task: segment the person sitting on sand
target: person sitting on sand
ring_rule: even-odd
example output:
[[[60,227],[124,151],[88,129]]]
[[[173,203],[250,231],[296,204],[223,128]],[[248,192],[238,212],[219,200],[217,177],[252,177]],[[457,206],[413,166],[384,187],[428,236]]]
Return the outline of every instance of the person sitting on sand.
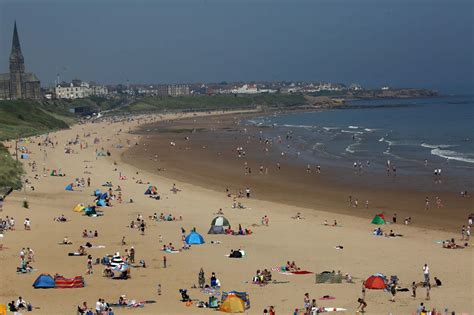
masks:
[[[82,237],[85,238],[89,237],[88,236],[88,233],[86,229],[82,232]]]
[[[78,249],[79,256],[80,255],[86,255],[87,253],[84,246],[80,245]]]
[[[125,295],[121,295],[119,298],[118,303],[120,305],[126,305],[128,304],[128,300],[127,300]]]
[[[63,245],[71,245],[72,243],[73,242],[69,241],[67,236],[65,236],[62,242]]]
[[[433,286],[438,287],[442,285],[442,283],[440,279],[436,277],[434,277],[435,283]]]
[[[115,275],[114,274],[110,266],[106,266],[106,267],[103,272],[104,277],[111,278]]]

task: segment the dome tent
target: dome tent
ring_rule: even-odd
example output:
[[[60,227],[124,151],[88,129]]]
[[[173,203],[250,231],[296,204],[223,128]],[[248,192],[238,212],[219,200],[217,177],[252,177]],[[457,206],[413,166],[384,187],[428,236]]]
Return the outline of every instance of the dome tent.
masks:
[[[384,277],[383,277],[379,275],[371,275],[365,282],[365,288],[370,289],[385,289],[386,287],[386,283]]]
[[[49,288],[55,288],[55,283],[54,279],[51,275],[47,274],[42,274],[40,275],[39,275],[33,284],[33,286],[35,289],[42,288],[46,289]]]
[[[211,223],[212,226],[230,226],[230,224],[228,220],[223,216],[218,216],[214,218]]]
[[[241,313],[245,312],[245,302],[239,297],[235,295],[229,295],[222,303],[219,308],[219,312],[220,311],[228,313]]]
[[[225,234],[225,231],[224,226],[230,226],[230,224],[228,220],[225,217],[221,216],[217,216],[212,220],[210,230],[209,228],[208,234]]]
[[[371,222],[372,224],[381,225],[386,224],[385,218],[383,214],[379,214],[375,215],[375,216]]]
[[[204,238],[198,233],[194,231],[192,231],[185,239],[186,244],[191,245],[197,245],[205,243]]]

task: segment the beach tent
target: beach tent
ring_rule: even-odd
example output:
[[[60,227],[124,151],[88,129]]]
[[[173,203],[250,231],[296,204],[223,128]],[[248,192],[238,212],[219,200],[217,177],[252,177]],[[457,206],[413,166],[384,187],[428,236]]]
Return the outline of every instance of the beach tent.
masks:
[[[21,154],[20,158],[21,156],[21,159],[29,159],[29,155],[27,154]]]
[[[66,186],[65,189],[67,191],[73,191],[73,186],[74,185],[70,184]]]
[[[102,193],[99,198],[100,200],[104,200],[108,198],[108,192],[104,192],[106,193]]]
[[[147,195],[155,195],[159,192],[157,192],[157,187],[155,186],[149,186],[147,190],[146,190],[144,194]]]
[[[224,227],[227,226],[227,227],[231,225],[230,224],[228,220],[225,217],[221,216],[216,216],[211,222],[211,227],[209,231],[208,230],[208,234],[225,234],[225,230]]]
[[[80,212],[84,210],[86,208],[81,204],[77,204],[73,209],[73,211],[78,212]]]
[[[105,200],[101,199],[99,200],[97,200],[96,205],[97,206],[106,206],[106,204]]]
[[[250,308],[250,303],[249,294],[248,296],[247,292],[241,292],[233,290],[233,291],[226,292],[222,292],[222,296],[221,301],[223,301],[230,295],[235,295],[244,301],[246,310],[247,309]]]
[[[225,234],[225,230],[223,226],[211,226],[211,227],[208,232],[208,234]]]
[[[365,287],[368,289],[384,289],[386,288],[386,284],[384,279],[382,276],[378,275],[371,275],[365,282]]]
[[[201,244],[205,243],[204,238],[198,233],[193,231],[185,238],[185,242],[190,245],[193,244],[191,245]]]
[[[374,224],[381,225],[386,224],[385,218],[383,214],[376,214],[371,223]]]
[[[218,216],[214,218],[211,223],[212,226],[230,226],[230,224],[228,220],[223,216]]]
[[[100,189],[96,189],[94,192],[93,196],[97,197],[102,195],[102,193]]]
[[[219,312],[220,311],[228,313],[241,313],[245,312],[245,303],[241,298],[236,295],[228,295],[227,297],[222,303],[219,308]]]
[[[85,286],[84,278],[81,276],[77,276],[73,278],[69,279],[58,275],[59,276],[55,276],[54,280],[55,284],[55,287],[59,289],[70,288],[81,288]]]
[[[36,288],[55,288],[55,282],[53,278],[53,277],[48,274],[43,274],[39,275],[33,284],[33,287]]]

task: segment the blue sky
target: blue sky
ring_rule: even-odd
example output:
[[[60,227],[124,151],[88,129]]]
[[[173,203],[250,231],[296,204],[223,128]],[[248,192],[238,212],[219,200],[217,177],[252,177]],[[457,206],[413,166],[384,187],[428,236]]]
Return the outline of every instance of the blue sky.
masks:
[[[341,82],[346,83],[357,82],[370,87],[376,87],[387,84],[398,87],[425,87],[438,89],[446,93],[461,93],[472,92],[474,85],[474,28],[473,23],[474,1],[438,0],[359,1],[355,0],[252,0],[167,0],[146,1],[64,0],[60,1],[32,0],[0,0],[0,71],[7,72],[13,22],[17,20],[27,70],[37,72],[44,85],[53,83],[58,72],[64,80],[78,78],[106,83],[138,82],[143,83],[228,81],[249,80],[299,80]]]

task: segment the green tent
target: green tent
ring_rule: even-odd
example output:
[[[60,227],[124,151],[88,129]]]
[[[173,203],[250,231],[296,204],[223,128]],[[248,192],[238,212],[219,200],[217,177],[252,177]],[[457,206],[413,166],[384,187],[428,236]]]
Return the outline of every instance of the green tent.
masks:
[[[380,225],[386,224],[386,222],[384,218],[384,215],[382,214],[378,214],[377,216],[376,214],[371,223],[373,224]]]

